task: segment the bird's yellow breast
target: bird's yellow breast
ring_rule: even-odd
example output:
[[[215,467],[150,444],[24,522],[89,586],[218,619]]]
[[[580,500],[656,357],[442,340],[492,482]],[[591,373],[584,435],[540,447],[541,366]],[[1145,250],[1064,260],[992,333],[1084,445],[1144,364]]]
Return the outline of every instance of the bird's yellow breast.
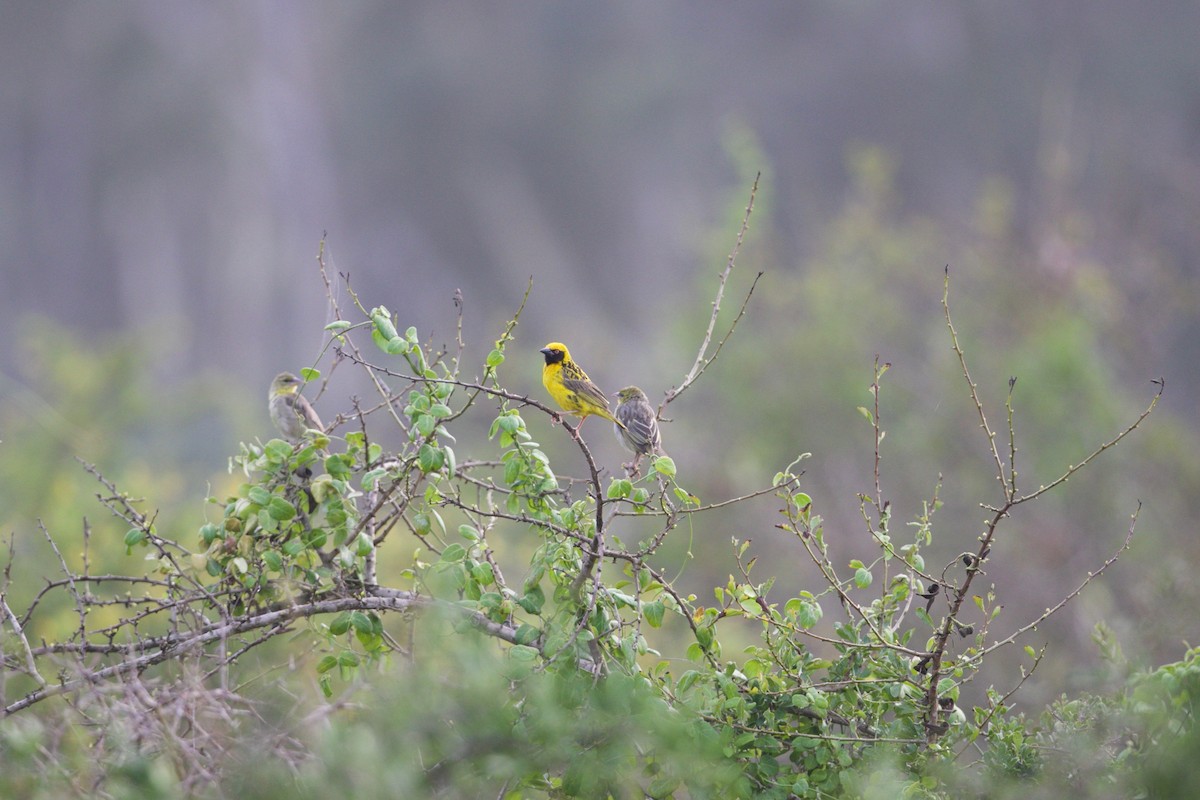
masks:
[[[553,363],[544,365],[543,372],[543,384],[554,400],[565,410],[572,412],[581,410],[582,406],[576,393],[566,388],[563,383],[563,363]]]

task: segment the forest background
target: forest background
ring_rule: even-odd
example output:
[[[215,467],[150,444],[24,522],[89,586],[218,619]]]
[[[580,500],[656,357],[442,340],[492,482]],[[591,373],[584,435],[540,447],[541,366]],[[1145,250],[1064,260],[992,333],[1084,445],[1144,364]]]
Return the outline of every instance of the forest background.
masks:
[[[897,466],[885,491],[907,503],[892,513],[910,520],[943,476],[943,556],[972,546],[994,483],[939,309],[944,266],[955,276],[958,318],[984,398],[1001,404],[1015,375],[1030,481],[1046,480],[1136,416],[1165,377],[1162,413],[1081,481],[1016,519],[1011,537],[992,552],[988,580],[1006,587],[1005,616],[1014,627],[1057,601],[1118,547],[1139,499],[1144,504],[1132,550],[1033,640],[1052,644],[1022,698],[1032,705],[1114,679],[1094,640],[1100,621],[1135,665],[1176,660],[1196,637],[1200,546],[1194,534],[1200,379],[1200,53],[1194,45],[1200,9],[1182,0],[1144,9],[1126,4],[565,3],[508,7],[466,3],[11,4],[0,32],[0,336],[0,532],[30,557],[43,547],[34,520],[67,539],[98,511],[81,458],[158,508],[162,535],[190,541],[209,512],[203,500],[237,485],[226,464],[240,442],[273,436],[264,403],[271,375],[318,364],[329,312],[316,260],[322,238],[330,267],[434,342],[454,339],[455,291],[463,294],[466,350],[480,363],[533,281],[506,367],[509,387],[541,396],[539,346],[563,339],[606,391],[635,382],[657,399],[686,373],[756,173],[761,186],[736,281],[764,272],[746,318],[707,378],[672,408],[663,438],[690,490],[705,499],[748,493],[804,451],[805,489],[819,501],[831,539],[863,536],[857,494],[872,481],[872,431],[857,409],[869,405],[875,356],[889,363],[885,456]],[[710,591],[736,569],[730,537],[747,538],[782,585],[812,581],[812,568],[785,535],[772,536],[776,511],[767,503],[699,521],[672,553],[695,552],[680,581],[693,592]],[[334,371],[315,404],[326,419],[345,411],[362,378]],[[614,471],[625,456],[603,425],[584,430],[600,459]],[[547,425],[534,432],[552,458],[571,458],[570,442]],[[120,565],[119,523],[93,518]],[[1001,683],[1023,656],[1017,650],[990,665]]]

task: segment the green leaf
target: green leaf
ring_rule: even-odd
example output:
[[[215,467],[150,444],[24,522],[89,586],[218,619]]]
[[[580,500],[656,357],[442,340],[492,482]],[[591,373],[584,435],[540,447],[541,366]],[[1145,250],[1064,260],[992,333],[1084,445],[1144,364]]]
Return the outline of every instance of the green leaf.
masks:
[[[203,544],[207,546],[213,542],[220,534],[221,529],[217,525],[210,523],[203,525],[200,530],[200,534]]]
[[[656,472],[670,478],[676,477],[676,465],[672,458],[666,456],[662,456],[654,459],[653,465]]]
[[[648,623],[654,628],[660,628],[664,619],[665,606],[661,600],[657,600],[643,605],[643,614]]]
[[[681,783],[681,779],[675,775],[667,772],[664,772],[653,779],[646,791],[648,796],[655,799],[674,797],[674,793]]]
[[[432,435],[437,426],[437,422],[436,418],[429,414],[421,414],[416,418],[415,425],[418,432],[424,437],[428,437]]]
[[[481,562],[474,565],[471,569],[471,574],[473,579],[482,586],[487,586],[495,582],[495,577],[493,569],[491,565],[485,562]]]
[[[248,498],[257,505],[264,507],[268,506],[272,498],[271,493],[259,486],[252,486],[248,492]]]
[[[264,446],[264,452],[269,462],[276,464],[281,463],[291,457],[294,451],[291,444],[281,439],[276,438],[268,441]]]
[[[857,587],[861,589],[865,589],[871,585],[873,578],[872,573],[864,567],[861,567],[856,570],[854,580]]]
[[[454,543],[445,548],[440,559],[446,562],[456,562],[461,561],[466,558],[467,553],[466,549],[460,544]]]
[[[874,418],[871,412],[866,408],[860,405],[857,409],[867,420],[869,422],[874,423]]]
[[[700,500],[697,496],[693,495],[677,485],[674,489],[674,495],[686,505],[698,506],[700,504]]]
[[[271,518],[281,522],[292,519],[296,514],[296,510],[293,505],[281,497],[275,496],[270,499],[266,509]]]
[[[526,589],[522,597],[517,600],[517,603],[530,614],[539,615],[545,603],[545,595],[539,585],[534,585]]]
[[[347,460],[346,456],[342,454],[333,454],[326,457],[324,464],[326,470],[330,476],[344,480],[350,478],[352,473],[351,467]]]
[[[330,631],[332,635],[339,636],[345,634],[349,629],[351,624],[350,619],[350,613],[344,612],[334,618],[330,625]]]
[[[328,672],[337,666],[338,662],[336,657],[332,655],[327,655],[321,658],[316,667],[317,674],[322,674]]]
[[[360,611],[350,611],[349,616],[350,625],[356,632],[371,633],[373,629],[371,621],[367,615]]]
[[[388,341],[398,337],[398,333],[393,322],[392,322],[390,313],[387,308],[382,305],[373,309],[370,313],[370,317],[379,336],[386,341]]]
[[[536,642],[541,633],[539,629],[528,624],[522,623],[515,633],[514,637],[519,645],[530,645]]]
[[[432,473],[439,470],[443,465],[444,461],[444,457],[440,449],[426,443],[420,447],[418,454],[418,465],[424,474]]]
[[[493,349],[488,355],[486,359],[486,367],[493,368],[497,367],[504,362],[505,358],[504,354],[499,349]]]
[[[337,320],[325,326],[324,330],[337,334],[349,329],[353,325],[349,321],[343,320]]]
[[[458,562],[442,560],[430,566],[424,573],[424,581],[433,596],[441,598],[448,598],[464,588],[467,578],[464,568]]]
[[[381,468],[377,468],[369,471],[362,476],[361,483],[362,488],[370,491],[376,488],[381,478],[387,474],[387,470]]]
[[[124,537],[124,542],[127,548],[131,548],[136,545],[144,542],[147,538],[146,532],[139,528],[133,528],[128,530]]]
[[[312,368],[305,367],[300,370],[300,377],[306,382],[312,382],[320,379],[321,373],[319,370]]]
[[[282,559],[278,552],[272,551],[267,551],[262,554],[263,561],[269,570],[276,572],[280,572],[282,569]]]
[[[607,492],[608,499],[617,499],[626,497],[632,492],[632,484],[630,480],[622,478],[620,479],[613,479],[610,483]]]
[[[515,645],[508,650],[510,657],[518,661],[528,663],[535,661],[540,653],[534,648],[522,645]]]
[[[823,614],[821,607],[815,602],[805,600],[801,601],[797,616],[797,620],[801,627],[805,629],[809,629],[817,624],[821,618]]]

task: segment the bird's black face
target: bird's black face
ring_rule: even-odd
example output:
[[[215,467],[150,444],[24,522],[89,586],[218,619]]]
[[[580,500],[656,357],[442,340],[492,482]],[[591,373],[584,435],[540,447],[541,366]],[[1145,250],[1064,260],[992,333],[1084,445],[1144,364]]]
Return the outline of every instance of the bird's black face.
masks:
[[[544,355],[546,364],[548,365],[562,362],[565,355],[564,351],[558,349],[544,348],[539,351]]]

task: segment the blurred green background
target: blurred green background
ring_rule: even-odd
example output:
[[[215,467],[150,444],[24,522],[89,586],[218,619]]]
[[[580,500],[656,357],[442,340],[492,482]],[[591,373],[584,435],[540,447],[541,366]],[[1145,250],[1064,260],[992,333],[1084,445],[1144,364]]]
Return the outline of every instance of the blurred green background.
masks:
[[[1139,498],[1145,503],[1132,552],[1030,643],[1054,646],[1031,686],[1035,700],[1102,680],[1090,630],[1103,618],[1136,662],[1174,660],[1196,635],[1197,393],[1200,389],[1200,58],[1197,4],[982,4],[627,2],[500,5],[461,2],[9,4],[0,31],[0,333],[9,344],[0,354],[0,532],[50,573],[37,519],[77,558],[86,515],[98,564],[125,570],[121,525],[104,517],[82,458],[159,511],[159,531],[190,544],[208,512],[203,498],[228,492],[227,459],[241,441],[270,434],[264,395],[273,374],[313,363],[329,313],[315,257],[323,233],[331,270],[347,274],[366,305],[385,304],[434,343],[454,339],[454,290],[463,290],[468,353],[480,362],[533,277],[533,289],[501,378],[510,389],[540,395],[540,345],[562,339],[605,390],[636,382],[657,400],[690,366],[756,171],[764,173],[749,234],[725,301],[728,321],[757,270],[766,271],[738,332],[709,374],[670,409],[663,436],[684,484],[708,503],[754,490],[803,451],[806,484],[844,561],[872,553],[855,495],[872,489],[872,432],[861,416],[876,355],[894,365],[883,381],[884,495],[892,500],[898,537],[944,475],[934,543],[946,561],[972,545],[997,484],[938,307],[948,263],[956,322],[995,426],[1013,375],[1024,486],[1047,482],[1136,417],[1165,376],[1165,405],[1134,438],[1003,529],[987,572],[1007,608],[995,632],[1014,629],[1073,589],[1118,546]],[[696,520],[684,584],[703,598],[734,569],[729,537],[749,538],[788,593],[815,583],[798,547],[777,530],[770,498]],[[584,469],[565,436],[531,415],[531,427],[564,474]],[[340,369],[315,405],[328,421],[366,384]],[[601,423],[587,436],[611,471],[625,457]],[[1001,687],[1016,682],[1017,651],[988,675]],[[458,457],[489,454],[483,419]],[[679,533],[666,560],[678,562],[687,543]]]

